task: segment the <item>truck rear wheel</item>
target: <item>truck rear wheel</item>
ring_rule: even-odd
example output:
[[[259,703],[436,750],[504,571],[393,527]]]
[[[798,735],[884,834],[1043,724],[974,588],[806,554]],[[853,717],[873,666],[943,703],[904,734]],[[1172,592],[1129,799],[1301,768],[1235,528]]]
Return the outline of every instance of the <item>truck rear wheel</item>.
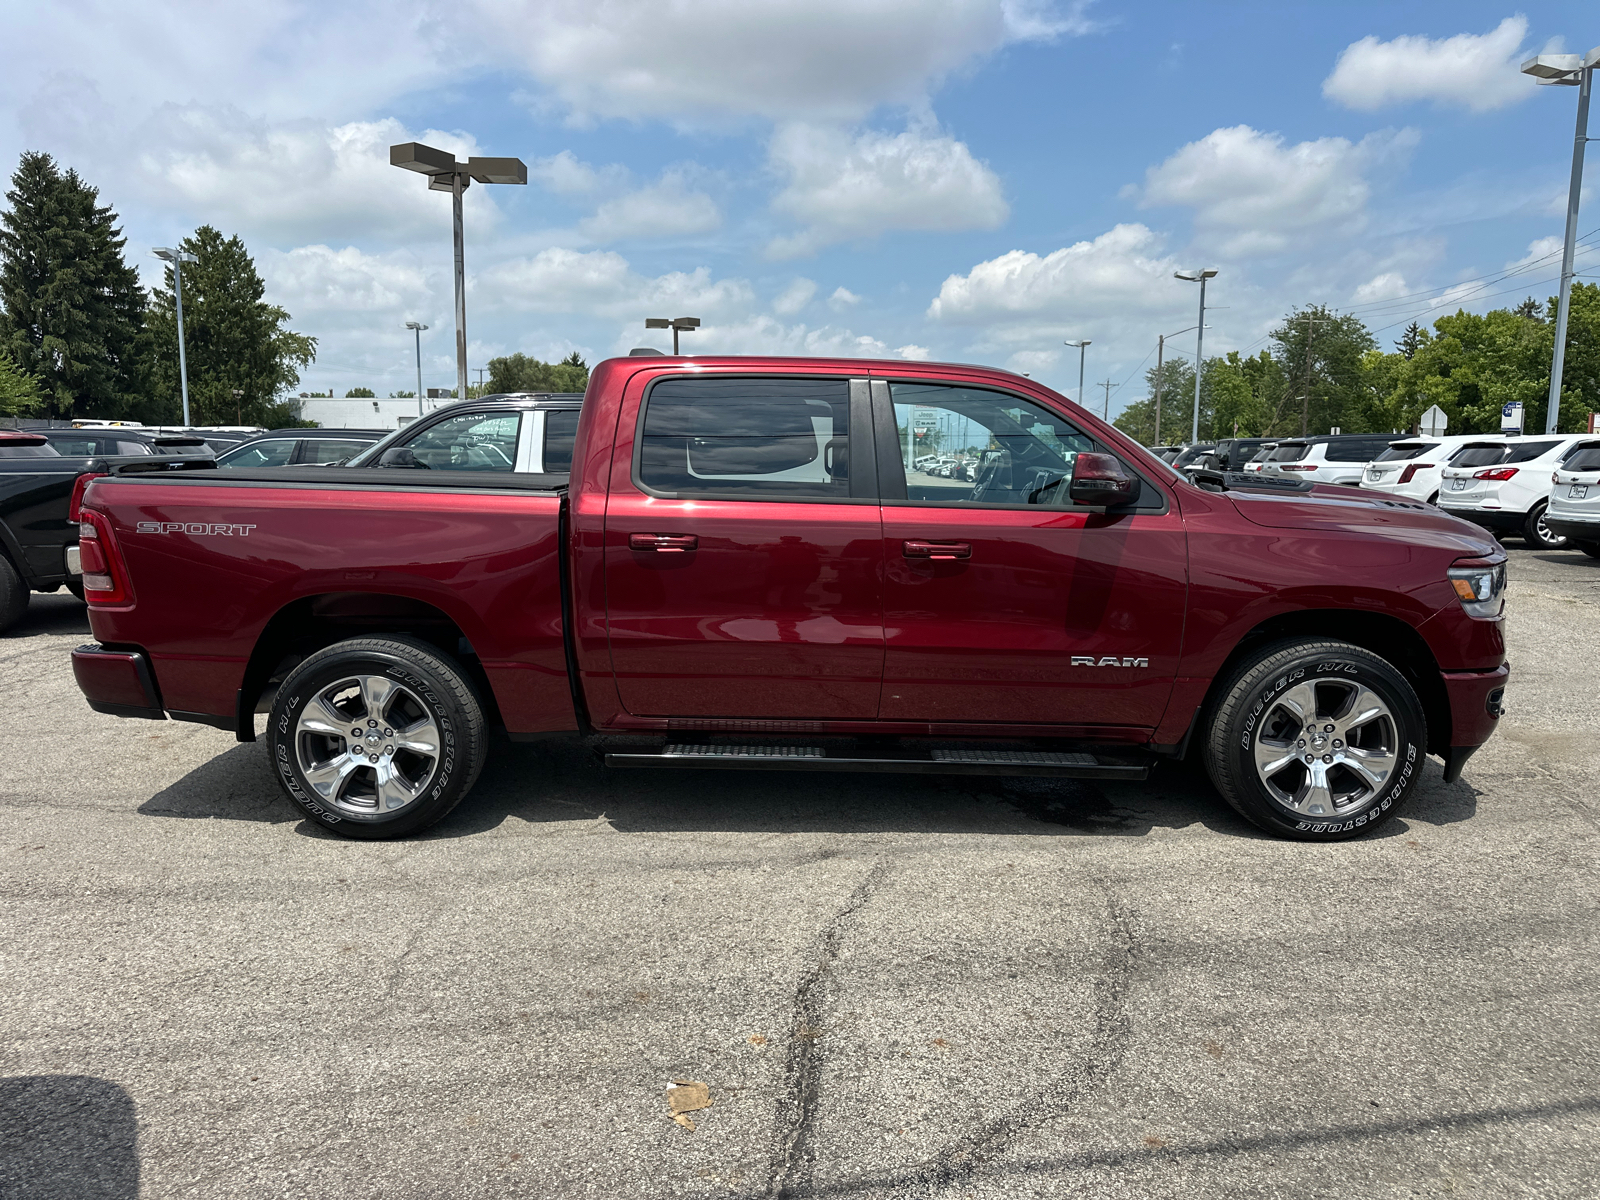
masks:
[[[343,836],[366,839],[398,838],[417,832],[441,819],[465,797],[479,774],[486,754],[485,722],[480,704],[464,673],[435,647],[407,635],[343,640],[308,657],[283,681],[272,710],[268,733],[276,776],[288,797],[309,819]]]
[[[4,631],[18,621],[26,611],[29,601],[29,590],[6,555],[0,554],[0,631]]]
[[[1335,841],[1360,836],[1396,815],[1420,772],[1427,742],[1425,713],[1411,685],[1393,666],[1369,651],[1345,642],[1316,639],[1296,639],[1269,644],[1225,681],[1209,715],[1203,752],[1207,769],[1218,791],[1244,817],[1271,834],[1308,841]]]

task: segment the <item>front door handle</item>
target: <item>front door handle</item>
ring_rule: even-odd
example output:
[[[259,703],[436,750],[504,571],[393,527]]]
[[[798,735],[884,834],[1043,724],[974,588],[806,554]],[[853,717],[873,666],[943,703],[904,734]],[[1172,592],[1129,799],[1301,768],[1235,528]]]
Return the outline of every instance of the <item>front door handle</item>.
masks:
[[[646,533],[635,533],[629,535],[628,543],[631,550],[664,553],[683,553],[696,550],[698,543],[698,535],[677,535]]]
[[[909,559],[926,559],[936,561],[945,561],[970,559],[972,554],[971,544],[964,542],[936,542],[913,540],[903,541],[903,556]]]

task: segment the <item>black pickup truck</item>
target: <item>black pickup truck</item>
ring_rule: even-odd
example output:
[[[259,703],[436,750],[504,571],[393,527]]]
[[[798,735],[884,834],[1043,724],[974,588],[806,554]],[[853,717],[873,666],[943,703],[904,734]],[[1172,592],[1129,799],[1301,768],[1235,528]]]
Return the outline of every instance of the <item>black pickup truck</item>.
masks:
[[[131,463],[136,470],[162,470],[185,461],[177,455],[194,444],[204,445],[200,438],[179,436],[162,439],[164,453],[123,456],[68,457],[60,454],[41,433],[0,430],[0,632],[15,624],[26,612],[31,592],[54,592],[65,586],[82,596],[69,556],[79,542],[75,506],[89,480]]]

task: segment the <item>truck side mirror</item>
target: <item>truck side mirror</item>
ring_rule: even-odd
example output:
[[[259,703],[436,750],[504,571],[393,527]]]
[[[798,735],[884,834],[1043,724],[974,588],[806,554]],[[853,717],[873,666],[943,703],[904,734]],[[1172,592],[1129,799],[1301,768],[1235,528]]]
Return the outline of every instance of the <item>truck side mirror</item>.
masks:
[[[1082,452],[1075,456],[1068,494],[1074,504],[1101,507],[1125,506],[1137,500],[1141,489],[1140,480],[1125,473],[1119,459],[1107,454]]]
[[[418,459],[410,447],[390,447],[381,455],[377,465],[381,467],[390,468],[431,469],[428,464]]]

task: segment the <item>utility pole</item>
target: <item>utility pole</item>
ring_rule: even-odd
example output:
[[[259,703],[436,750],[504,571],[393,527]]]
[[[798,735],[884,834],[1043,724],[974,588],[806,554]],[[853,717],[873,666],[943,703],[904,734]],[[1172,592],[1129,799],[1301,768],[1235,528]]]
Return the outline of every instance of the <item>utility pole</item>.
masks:
[[[1103,412],[1103,419],[1109,422],[1109,400],[1110,392],[1114,382],[1107,380],[1101,384],[1106,390],[1105,400]]]
[[[1158,446],[1162,444],[1160,436],[1161,422],[1161,409],[1163,386],[1163,364],[1165,335],[1158,335],[1158,354],[1157,375],[1155,399],[1155,430],[1153,444]]]
[[[1302,403],[1302,422],[1301,437],[1307,436],[1308,431],[1310,382],[1311,384],[1311,355],[1316,319],[1313,313],[1309,311],[1304,314],[1307,324],[1307,334],[1306,357]]]
[[[483,394],[484,386],[484,380],[483,378],[486,368],[475,368],[479,376],[478,387],[478,393],[480,397]]]

